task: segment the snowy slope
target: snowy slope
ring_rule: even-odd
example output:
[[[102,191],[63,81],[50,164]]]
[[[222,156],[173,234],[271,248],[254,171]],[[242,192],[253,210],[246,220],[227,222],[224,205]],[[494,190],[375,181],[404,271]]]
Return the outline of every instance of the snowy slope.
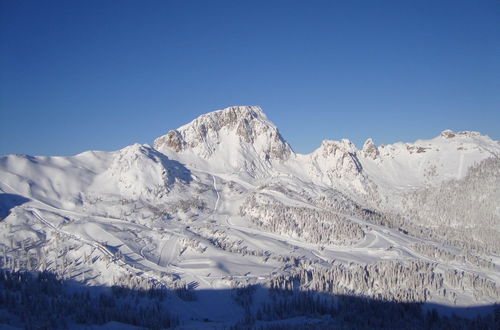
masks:
[[[254,284],[289,288],[294,278],[300,278],[300,290],[314,289],[334,294],[362,295],[397,301],[430,302],[466,306],[494,303],[500,299],[499,250],[485,247],[500,230],[500,214],[494,204],[499,192],[494,183],[478,185],[484,177],[488,182],[498,180],[499,143],[478,133],[445,131],[433,139],[377,147],[370,138],[360,151],[348,140],[322,142],[318,149],[307,155],[295,153],[261,109],[254,106],[239,106],[208,113],[156,139],[153,147],[135,144],[114,152],[87,152],[71,157],[46,157],[11,155],[0,157],[0,216],[0,251],[4,251],[0,263],[2,268],[48,270],[89,285],[118,284],[130,287],[161,285],[177,290],[178,296],[172,304],[175,312],[187,325],[209,318],[230,325],[243,317],[244,307],[234,303],[232,290]],[[456,220],[457,214],[450,208],[423,198],[423,194],[453,198],[453,187],[466,187],[480,200],[488,203],[483,212],[464,212],[466,220]]]
[[[15,188],[18,193],[60,208],[72,209],[82,204],[87,193],[92,193],[96,195],[114,195],[126,198],[141,195],[146,198],[164,193],[178,180],[189,180],[188,174],[160,153],[148,146],[136,144],[115,152],[98,152],[90,151],[71,157],[38,157],[18,155],[11,155],[0,158],[0,163],[2,167],[2,183]]]
[[[398,143],[377,147],[367,142],[359,158],[366,174],[378,184],[392,188],[412,188],[435,184],[452,179],[460,179],[464,177],[471,166],[478,163],[487,158],[500,156],[500,146],[498,142],[476,132],[463,132],[455,133],[446,129],[437,137],[430,140],[419,140],[413,143]]]

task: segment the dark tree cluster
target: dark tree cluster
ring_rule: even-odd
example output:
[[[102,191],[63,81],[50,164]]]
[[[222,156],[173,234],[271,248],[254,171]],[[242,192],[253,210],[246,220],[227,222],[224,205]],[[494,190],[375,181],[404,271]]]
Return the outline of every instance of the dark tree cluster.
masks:
[[[0,270],[0,309],[5,309],[10,313],[17,316],[24,323],[16,325],[29,329],[49,329],[68,328],[73,323],[88,325],[98,325],[113,321],[154,329],[166,328],[175,326],[179,323],[177,317],[169,312],[164,300],[167,291],[164,289],[134,290],[118,287],[107,288],[76,286],[68,281],[60,280],[55,274],[48,272],[13,272],[5,270]]]

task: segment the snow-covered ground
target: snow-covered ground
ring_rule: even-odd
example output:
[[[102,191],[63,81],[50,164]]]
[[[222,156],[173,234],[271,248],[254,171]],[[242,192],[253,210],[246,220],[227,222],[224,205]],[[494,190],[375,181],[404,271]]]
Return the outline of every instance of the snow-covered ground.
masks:
[[[0,158],[0,231],[1,266],[8,269],[51,270],[66,279],[73,279],[89,285],[131,285],[133,279],[144,279],[149,283],[187,290],[194,298],[176,300],[172,308],[186,328],[206,318],[231,325],[244,317],[244,308],[236,304],[230,291],[253,284],[267,285],[305,271],[321,274],[328,271],[339,272],[335,286],[324,291],[332,294],[347,293],[399,301],[423,301],[455,306],[474,306],[492,304],[500,300],[499,250],[474,236],[473,245],[464,224],[474,227],[473,219],[453,222],[440,212],[440,218],[426,218],[424,231],[417,206],[409,207],[413,194],[453,182],[470,182],[469,170],[486,160],[500,157],[500,143],[478,133],[445,131],[435,139],[376,147],[369,139],[361,151],[348,141],[324,141],[318,149],[309,155],[296,154],[281,136],[278,130],[258,107],[233,107],[204,115],[156,140],[154,147],[136,144],[114,152],[87,152],[71,157],[45,157],[10,155]],[[476,186],[472,192],[487,201],[500,201],[499,193],[493,184],[488,191]],[[498,210],[488,221],[488,230],[499,238],[500,217]],[[498,181],[500,168],[497,161],[483,171]],[[317,284],[314,278],[302,281],[301,290],[313,289]],[[357,286],[355,279],[362,270],[369,284]],[[477,218],[477,230],[483,230],[487,223]],[[398,269],[391,280],[383,274]],[[452,227],[459,235],[447,236]],[[420,273],[424,274],[418,282],[413,279]]]

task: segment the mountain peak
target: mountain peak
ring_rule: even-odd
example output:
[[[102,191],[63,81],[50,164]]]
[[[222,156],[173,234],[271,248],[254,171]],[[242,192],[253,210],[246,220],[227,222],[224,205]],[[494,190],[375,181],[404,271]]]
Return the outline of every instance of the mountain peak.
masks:
[[[156,149],[170,148],[177,152],[181,152],[187,149],[199,149],[200,155],[204,158],[209,158],[224,138],[232,131],[240,141],[250,144],[256,144],[266,136],[269,143],[268,150],[265,150],[270,158],[284,159],[287,158],[291,151],[290,147],[282,137],[277,128],[267,117],[259,106],[233,106],[221,110],[217,110],[200,116],[191,122],[167,133],[167,134],[156,139],[154,144]]]
[[[267,167],[266,163],[272,160],[284,161],[293,153],[292,149],[282,137],[277,128],[267,117],[259,106],[235,106],[211,112],[200,116],[191,122],[167,133],[167,134],[156,139],[154,143],[155,148],[167,154],[176,153],[175,157],[194,156],[205,160],[216,159],[229,166],[238,169],[242,168]]]
[[[358,151],[353,143],[347,139],[343,139],[339,141],[327,140],[323,140],[320,147],[314,151],[309,155],[312,163],[312,172],[319,176],[326,176],[331,183],[334,184],[340,180],[338,179],[345,179],[351,182],[358,179],[362,176],[362,166],[357,155]]]
[[[217,110],[201,115],[189,123],[178,128],[177,130],[180,131],[184,130],[190,126],[207,124],[209,128],[218,130],[223,127],[228,126],[232,126],[243,120],[251,121],[251,120],[255,119],[266,122],[270,125],[275,127],[273,123],[268,120],[260,106],[231,106],[221,110]]]
[[[371,138],[368,138],[365,142],[362,149],[364,157],[367,158],[375,159],[379,158],[380,153],[377,147]]]
[[[336,156],[338,153],[343,154],[356,154],[357,150],[354,144],[348,139],[344,138],[339,141],[329,140],[323,140],[319,149],[325,158],[331,156]]]

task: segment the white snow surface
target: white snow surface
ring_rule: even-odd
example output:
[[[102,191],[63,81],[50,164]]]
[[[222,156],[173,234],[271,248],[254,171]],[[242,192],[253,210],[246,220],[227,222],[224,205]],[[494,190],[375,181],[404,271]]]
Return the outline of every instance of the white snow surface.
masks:
[[[288,207],[324,211],[315,201],[329,192],[342,193],[345,199],[367,207],[375,204],[369,197],[376,192],[382,196],[433,186],[452,179],[461,180],[470,167],[488,158],[500,156],[500,143],[478,133],[445,131],[433,139],[379,146],[368,140],[360,151],[349,140],[323,141],[318,149],[308,155],[296,154],[258,106],[238,106],[209,113],[156,139],[153,146],[135,144],[114,152],[89,151],[70,157],[10,155],[0,157],[0,194],[22,196],[27,201],[2,205],[8,212],[0,223],[0,244],[8,247],[11,240],[25,244],[46,246],[45,259],[53,260],[56,253],[49,250],[56,245],[74,245],[78,248],[67,254],[67,259],[98,258],[81,266],[97,276],[76,275],[76,279],[92,285],[111,284],[120,276],[132,274],[172,286],[177,280],[198,290],[231,288],[239,283],[261,283],[283,269],[285,256],[310,260],[314,263],[335,262],[364,265],[389,260],[430,260],[413,249],[413,244],[433,242],[428,239],[413,237],[399,230],[378,225],[358,216],[348,216],[348,222],[361,225],[365,237],[351,245],[315,243],[293,235],[265,229],[241,215],[240,208],[253,193]],[[191,315],[220,321],[237,320],[243,310],[228,297],[214,297],[224,308],[211,306],[211,301],[179,302],[178,310],[188,320]],[[430,259],[441,270],[456,269],[480,275],[499,285],[498,255],[484,254],[494,262],[494,268],[483,269],[466,262],[448,262]],[[455,291],[461,304],[468,305],[491,303],[498,299],[486,296],[475,298],[472,291]],[[436,296],[432,301],[450,303]],[[75,267],[74,274],[83,273]]]

